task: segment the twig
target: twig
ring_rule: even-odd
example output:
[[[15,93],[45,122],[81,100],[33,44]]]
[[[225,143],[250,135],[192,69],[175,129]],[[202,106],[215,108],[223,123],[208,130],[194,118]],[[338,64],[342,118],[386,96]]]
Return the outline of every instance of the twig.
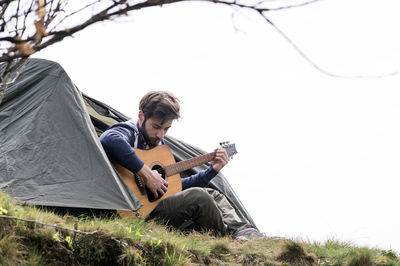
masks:
[[[277,11],[286,9],[290,9],[294,8],[301,7],[312,4],[323,0],[310,0],[312,1],[307,1],[302,3],[296,4],[285,6],[278,7],[274,8],[269,8],[262,11]],[[254,6],[255,7],[256,7],[260,5],[262,3],[259,3]],[[262,10],[262,9],[263,8],[259,9]]]
[[[59,22],[55,25],[51,27],[53,28],[48,31],[51,32],[56,29],[58,25],[62,24],[65,20],[72,16],[76,15],[77,13],[81,12],[94,5],[100,2],[100,0],[97,0],[97,1],[90,3],[83,7],[73,12],[66,15],[61,19],[60,18]],[[53,13],[52,16],[53,16],[57,15]],[[51,22],[48,23],[48,24],[49,25]]]
[[[384,74],[376,75],[340,75],[332,73],[322,68],[315,63],[298,47],[296,45],[290,38],[271,21],[264,13],[260,12],[261,16],[285,39],[306,61],[316,69],[322,73],[329,76],[337,78],[359,79],[370,78],[383,78],[387,77],[394,76],[400,73],[398,70],[397,70],[393,72]]]
[[[276,8],[264,8],[259,6],[262,4],[267,2],[265,1],[261,1],[253,5],[240,4],[235,1],[234,2],[230,2],[222,0],[189,0],[192,1],[200,1],[213,2],[219,4],[227,5],[232,7],[236,7],[249,9],[257,12],[287,41],[308,63],[320,72],[326,75],[336,78],[360,79],[371,78],[384,78],[397,75],[400,73],[398,70],[389,73],[377,75],[343,75],[335,74],[326,70],[322,68],[309,58],[290,38],[267,17],[265,13],[271,11],[275,11],[292,8],[308,5],[318,2],[323,0],[312,0],[301,3],[300,4],[284,6]]]

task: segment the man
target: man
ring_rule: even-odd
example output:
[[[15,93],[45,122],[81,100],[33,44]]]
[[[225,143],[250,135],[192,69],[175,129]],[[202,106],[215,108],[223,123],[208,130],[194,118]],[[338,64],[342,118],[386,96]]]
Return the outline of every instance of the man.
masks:
[[[190,229],[212,231],[220,235],[230,234],[236,239],[246,240],[251,238],[256,239],[265,237],[255,228],[246,222],[241,220],[225,196],[213,189],[205,188],[208,184],[227,163],[229,159],[224,149],[216,149],[214,158],[209,168],[189,177],[182,179],[182,191],[161,201],[151,213],[149,218],[160,218],[167,223],[181,230]],[[146,165],[141,160],[136,154],[132,147],[147,150],[164,144],[164,137],[172,125],[173,121],[180,118],[180,111],[179,100],[169,92],[163,91],[154,91],[146,94],[139,103],[138,122],[129,121],[116,124],[109,128],[101,135],[100,140],[109,158],[136,174],[141,176],[146,186],[156,198],[163,195],[168,190],[168,183],[156,170],[152,170]]]

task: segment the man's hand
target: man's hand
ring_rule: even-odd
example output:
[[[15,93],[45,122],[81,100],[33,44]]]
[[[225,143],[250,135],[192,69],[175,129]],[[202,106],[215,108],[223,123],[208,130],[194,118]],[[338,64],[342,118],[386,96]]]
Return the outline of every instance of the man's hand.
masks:
[[[163,195],[168,189],[168,182],[164,179],[162,177],[160,173],[159,173],[155,170],[151,170],[148,166],[144,165],[140,171],[137,173],[142,177],[146,187],[153,193],[156,198]]]
[[[213,169],[218,172],[228,163],[229,159],[229,158],[225,149],[219,148],[215,150],[215,154],[216,154],[214,158],[211,162]]]

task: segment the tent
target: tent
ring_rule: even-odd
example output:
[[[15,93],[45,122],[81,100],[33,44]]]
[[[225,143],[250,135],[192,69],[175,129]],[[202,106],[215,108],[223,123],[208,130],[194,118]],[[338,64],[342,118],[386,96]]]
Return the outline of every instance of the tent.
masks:
[[[142,204],[126,185],[110,163],[98,139],[99,135],[110,126],[118,122],[131,119],[116,110],[80,92],[59,64],[51,61],[31,58],[24,63],[0,88],[0,189],[21,203],[42,206],[110,210],[138,210]],[[224,176],[220,173],[212,181],[209,186],[222,192],[236,209],[240,216],[255,226],[254,222]],[[167,135],[165,144],[171,149],[176,161],[184,160],[204,153],[201,149]],[[203,165],[182,173],[183,178],[207,167]],[[0,73],[4,72],[5,64],[1,64]]]

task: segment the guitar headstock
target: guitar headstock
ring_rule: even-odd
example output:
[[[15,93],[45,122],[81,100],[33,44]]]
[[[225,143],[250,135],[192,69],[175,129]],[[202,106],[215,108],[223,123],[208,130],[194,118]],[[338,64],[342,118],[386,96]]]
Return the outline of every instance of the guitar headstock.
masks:
[[[228,155],[228,157],[232,157],[233,155],[237,154],[237,150],[236,149],[235,144],[232,144],[228,141],[224,142],[222,142],[220,143],[221,147],[225,149]]]

